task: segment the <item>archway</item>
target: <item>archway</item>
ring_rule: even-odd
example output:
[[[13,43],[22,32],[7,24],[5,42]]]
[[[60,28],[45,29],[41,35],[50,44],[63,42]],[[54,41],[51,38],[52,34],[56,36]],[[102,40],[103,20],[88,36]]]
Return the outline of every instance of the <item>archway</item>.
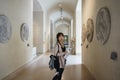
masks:
[[[37,1],[39,0],[33,0],[33,45],[35,49],[36,47],[36,53],[38,54],[43,53],[43,11],[41,6],[39,2]]]

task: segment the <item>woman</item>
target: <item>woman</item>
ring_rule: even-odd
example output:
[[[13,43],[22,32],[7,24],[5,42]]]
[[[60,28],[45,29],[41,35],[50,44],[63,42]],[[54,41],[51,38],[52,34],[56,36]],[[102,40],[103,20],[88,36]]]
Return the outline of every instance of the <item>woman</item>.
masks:
[[[66,53],[67,55],[68,51],[67,53],[64,43],[64,34],[60,32],[60,33],[57,34],[56,39],[57,37],[57,42],[55,46],[54,55],[58,56],[59,60],[59,68],[57,69],[56,70],[57,73],[56,74],[53,78],[53,80],[61,80],[64,69],[66,60],[64,57]]]

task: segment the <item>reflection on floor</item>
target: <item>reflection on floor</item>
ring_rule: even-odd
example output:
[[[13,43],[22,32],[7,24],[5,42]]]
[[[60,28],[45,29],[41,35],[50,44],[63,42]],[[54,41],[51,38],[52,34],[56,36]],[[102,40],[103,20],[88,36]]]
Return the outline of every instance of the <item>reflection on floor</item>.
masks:
[[[18,75],[12,79],[10,80],[52,80],[52,78],[55,72],[54,70],[52,71],[50,70],[48,66],[49,56],[48,54],[44,54],[46,55],[42,55],[35,60],[34,63],[33,63],[26,69],[20,72],[19,75]],[[65,70],[63,74],[63,76],[62,80],[95,80],[91,75],[87,69],[86,69],[84,65],[82,65],[80,61],[77,61],[80,59],[79,56],[76,56],[70,55],[67,60],[67,64]]]

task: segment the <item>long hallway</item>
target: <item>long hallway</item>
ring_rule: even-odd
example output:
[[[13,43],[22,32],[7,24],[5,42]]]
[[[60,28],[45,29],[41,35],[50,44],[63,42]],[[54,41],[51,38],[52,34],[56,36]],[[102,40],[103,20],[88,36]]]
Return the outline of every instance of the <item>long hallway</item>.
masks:
[[[43,55],[42,55],[35,59],[27,68],[23,70],[12,79],[10,80],[52,80],[52,78],[54,75],[55,71],[53,69],[52,72],[49,68],[48,64],[49,58],[49,54],[45,54]],[[62,80],[95,80],[84,65],[81,64],[80,59],[79,62],[78,63],[79,56],[70,55],[67,59],[66,67],[64,72]]]
[[[63,80],[120,80],[120,23],[120,0],[0,0],[0,80],[51,80],[54,75],[55,71],[50,70],[48,65],[49,59],[49,55],[53,53],[48,51],[55,50],[55,45],[58,40],[57,33],[64,33],[64,41],[62,38],[62,45],[66,45],[63,48],[63,52],[66,46],[66,51],[70,52],[71,55],[68,57],[67,62],[63,76]]]

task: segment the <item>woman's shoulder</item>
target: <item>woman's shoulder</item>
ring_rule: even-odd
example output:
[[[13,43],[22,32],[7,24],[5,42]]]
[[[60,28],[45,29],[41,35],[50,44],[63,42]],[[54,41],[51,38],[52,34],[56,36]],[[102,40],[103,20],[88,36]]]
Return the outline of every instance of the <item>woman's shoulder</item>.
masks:
[[[60,45],[57,41],[55,45],[55,46],[58,45],[56,46]]]
[[[59,47],[61,45],[57,42],[55,45],[55,47]]]

